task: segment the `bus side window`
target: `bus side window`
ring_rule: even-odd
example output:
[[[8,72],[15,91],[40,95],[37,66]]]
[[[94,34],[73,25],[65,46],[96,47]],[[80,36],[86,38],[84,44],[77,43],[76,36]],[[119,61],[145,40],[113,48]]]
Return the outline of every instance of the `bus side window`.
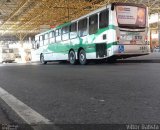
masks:
[[[62,40],[68,40],[69,38],[69,26],[65,26],[67,27],[63,27],[62,30]]]
[[[77,36],[77,22],[73,23],[70,25],[70,39],[76,38]]]
[[[96,33],[98,28],[98,15],[96,14],[89,17],[89,33],[90,35]]]
[[[55,32],[55,38],[56,40],[55,41],[57,42],[57,38],[59,34],[59,30],[57,29]]]
[[[88,32],[87,27],[87,18],[83,19],[78,22],[78,33],[80,37],[86,36],[88,34],[87,30]]]
[[[39,49],[39,45],[40,47],[39,42],[36,47],[36,49]]]
[[[50,32],[49,36],[50,40],[50,44],[55,43],[55,35],[53,30],[52,32]]]
[[[40,37],[40,46],[43,46],[44,44],[44,39],[42,34]]]
[[[47,45],[49,42],[48,34],[47,32],[44,36],[44,45]]]
[[[56,42],[62,41],[61,40],[61,29],[57,29],[56,32]]]
[[[104,28],[108,26],[109,22],[109,11],[107,10],[103,10],[105,11],[100,12],[99,17],[99,28]]]

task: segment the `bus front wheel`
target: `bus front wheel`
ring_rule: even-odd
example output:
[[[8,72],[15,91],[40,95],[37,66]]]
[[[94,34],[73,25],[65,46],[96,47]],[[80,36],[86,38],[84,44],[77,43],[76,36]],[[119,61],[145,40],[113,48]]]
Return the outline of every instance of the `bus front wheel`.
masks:
[[[75,65],[76,63],[76,55],[74,51],[72,50],[70,51],[68,57],[69,55],[69,60],[70,64]]]
[[[82,66],[83,65],[87,64],[86,53],[84,49],[81,49],[78,56],[79,58],[79,62]]]
[[[40,60],[41,64],[47,64],[47,63],[44,59],[44,55],[42,53],[40,56]]]

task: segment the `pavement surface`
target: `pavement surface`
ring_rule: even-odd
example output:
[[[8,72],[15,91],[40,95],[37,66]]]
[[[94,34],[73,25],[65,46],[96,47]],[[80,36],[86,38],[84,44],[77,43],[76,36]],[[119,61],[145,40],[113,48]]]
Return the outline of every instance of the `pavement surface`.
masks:
[[[160,53],[152,53],[151,55],[129,59],[125,61],[119,61],[114,64],[98,64],[92,63],[85,66],[54,63],[50,63],[46,65],[34,64],[0,64],[0,87],[19,100],[50,121],[55,125],[61,125],[61,129],[65,128],[64,124],[131,124],[131,123],[135,124],[139,123],[158,124],[160,121],[160,74]],[[4,123],[26,124],[25,120],[20,117],[4,100],[0,99],[0,123]],[[140,62],[133,62],[137,60]],[[150,62],[151,60],[157,62]],[[34,129],[40,129],[39,127]]]
[[[153,52],[155,53],[150,53],[150,54],[146,56],[147,55],[142,56],[134,57],[121,60],[120,61],[120,62],[129,63],[159,63],[160,61],[160,52]]]
[[[4,108],[0,108],[0,123],[3,124],[10,124],[11,122],[8,118]]]

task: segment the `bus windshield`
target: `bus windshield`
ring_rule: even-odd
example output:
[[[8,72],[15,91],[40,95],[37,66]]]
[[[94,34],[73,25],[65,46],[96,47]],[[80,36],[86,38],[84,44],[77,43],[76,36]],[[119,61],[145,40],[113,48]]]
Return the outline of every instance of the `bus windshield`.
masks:
[[[3,49],[2,53],[13,53],[13,49]]]
[[[146,8],[144,7],[129,6],[123,5],[117,5],[116,7],[117,19],[119,27],[130,28],[145,28],[146,26]]]

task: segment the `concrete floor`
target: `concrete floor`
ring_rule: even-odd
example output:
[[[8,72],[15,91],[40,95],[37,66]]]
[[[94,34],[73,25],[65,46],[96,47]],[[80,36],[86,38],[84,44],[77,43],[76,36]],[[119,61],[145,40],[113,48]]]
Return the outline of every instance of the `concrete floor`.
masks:
[[[0,80],[1,78],[0,86],[8,92],[51,121],[55,124],[105,124],[146,123],[159,123],[160,121],[160,81],[159,79],[160,75],[159,53],[153,53],[148,56],[138,57],[137,56],[137,61],[149,60],[147,62],[134,62],[136,58],[128,59],[129,62],[120,61],[115,64],[96,64],[92,63],[86,66],[76,65],[75,66],[67,64],[50,63],[46,65],[34,64],[6,64],[0,65]],[[2,109],[7,109],[7,116],[17,123],[21,122],[18,116],[12,114],[9,107],[3,102],[1,103]],[[0,111],[1,118],[6,118],[4,114]],[[150,59],[155,59],[153,60],[158,62],[150,62]],[[3,120],[1,120],[2,124]]]

